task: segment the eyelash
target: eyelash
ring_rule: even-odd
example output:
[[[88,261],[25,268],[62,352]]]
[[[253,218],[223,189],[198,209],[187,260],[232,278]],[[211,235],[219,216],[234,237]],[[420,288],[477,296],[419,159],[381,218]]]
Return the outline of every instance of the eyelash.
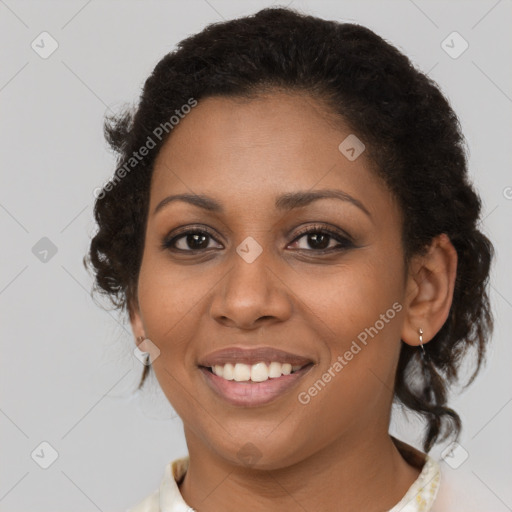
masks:
[[[328,235],[331,238],[338,242],[339,246],[321,250],[311,249],[295,249],[299,251],[314,252],[320,254],[326,254],[349,249],[355,247],[351,239],[346,235],[332,231],[321,225],[314,225],[299,231],[291,243],[294,243],[304,236],[311,233]],[[192,234],[200,234],[207,235],[219,244],[214,235],[208,228],[202,227],[194,229],[190,228],[176,235],[169,239],[165,239],[162,243],[162,249],[176,252],[197,254],[208,250],[209,249],[194,249],[184,250],[173,247],[178,240]]]

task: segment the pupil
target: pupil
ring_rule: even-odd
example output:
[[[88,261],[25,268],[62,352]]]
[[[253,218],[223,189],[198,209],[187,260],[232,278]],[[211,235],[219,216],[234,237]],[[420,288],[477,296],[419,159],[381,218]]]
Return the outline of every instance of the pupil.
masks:
[[[308,243],[313,247],[319,249],[324,249],[328,247],[329,243],[329,235],[327,235],[319,233],[320,234],[312,234],[308,235]],[[320,243],[319,241],[320,238]]]
[[[207,241],[207,236],[209,235],[201,234],[193,234],[191,235],[187,235],[187,244],[193,249],[199,249],[206,248],[208,244]],[[197,243],[197,241],[202,239],[202,242]]]

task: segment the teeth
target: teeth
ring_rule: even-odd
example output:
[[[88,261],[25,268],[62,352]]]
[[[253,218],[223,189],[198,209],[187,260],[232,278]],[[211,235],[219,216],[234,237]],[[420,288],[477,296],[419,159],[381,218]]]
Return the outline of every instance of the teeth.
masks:
[[[251,366],[250,371],[250,377],[251,381],[258,382],[266,381],[269,377],[269,372],[267,367],[265,363],[261,362]],[[246,364],[242,366],[247,366]]]
[[[234,380],[238,382],[246,381],[250,380],[251,376],[251,369],[248,365],[236,363],[234,368],[233,377],[234,375]]]
[[[228,363],[224,365],[214,365],[211,369],[214,374],[227,380],[233,380],[239,382],[245,382],[249,381],[256,382],[262,382],[272,378],[277,378],[283,375],[288,375],[302,368],[300,365],[294,366],[288,363],[271,362],[268,366],[263,361],[253,365],[249,365],[241,363],[232,364]]]

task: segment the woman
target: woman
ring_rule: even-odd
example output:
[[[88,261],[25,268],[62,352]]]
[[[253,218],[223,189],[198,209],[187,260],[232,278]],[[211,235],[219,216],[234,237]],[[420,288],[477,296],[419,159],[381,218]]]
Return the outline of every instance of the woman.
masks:
[[[461,418],[447,406],[447,393],[468,348],[477,348],[479,369],[492,326],[487,287],[493,245],[477,230],[481,204],[468,179],[463,140],[457,117],[435,84],[415,68],[404,55],[367,28],[305,16],[288,9],[273,8],[248,17],[209,26],[185,40],[159,62],[145,84],[139,106],[106,124],[108,140],[120,156],[114,177],[97,196],[95,214],[99,229],[91,244],[89,256],[99,289],[128,313],[137,346],[146,353],[164,394],[183,421],[189,455],[168,464],[160,487],[132,511],[323,510],[408,511],[457,510],[462,502],[442,480],[438,463],[427,454],[435,443],[459,435]],[[422,453],[388,434],[393,399],[425,417],[427,425]]]

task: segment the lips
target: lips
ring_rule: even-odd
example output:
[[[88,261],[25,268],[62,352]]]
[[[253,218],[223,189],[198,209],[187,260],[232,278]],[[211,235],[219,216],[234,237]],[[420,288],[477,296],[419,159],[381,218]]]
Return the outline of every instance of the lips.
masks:
[[[293,389],[297,387],[299,382],[312,370],[314,364],[309,364],[296,372],[291,374],[268,380],[264,382],[239,382],[227,380],[212,373],[205,368],[201,367],[200,370],[203,380],[216,397],[220,398],[225,403],[238,407],[259,407],[273,402],[278,399],[291,393]]]
[[[251,349],[233,346],[210,353],[200,359],[197,366],[209,368],[217,365],[221,366],[230,363],[234,364],[241,363],[249,365],[253,365],[262,362],[269,364],[272,362],[288,363],[294,366],[304,366],[314,362],[312,359],[301,355],[291,353],[270,347],[251,348]]]

